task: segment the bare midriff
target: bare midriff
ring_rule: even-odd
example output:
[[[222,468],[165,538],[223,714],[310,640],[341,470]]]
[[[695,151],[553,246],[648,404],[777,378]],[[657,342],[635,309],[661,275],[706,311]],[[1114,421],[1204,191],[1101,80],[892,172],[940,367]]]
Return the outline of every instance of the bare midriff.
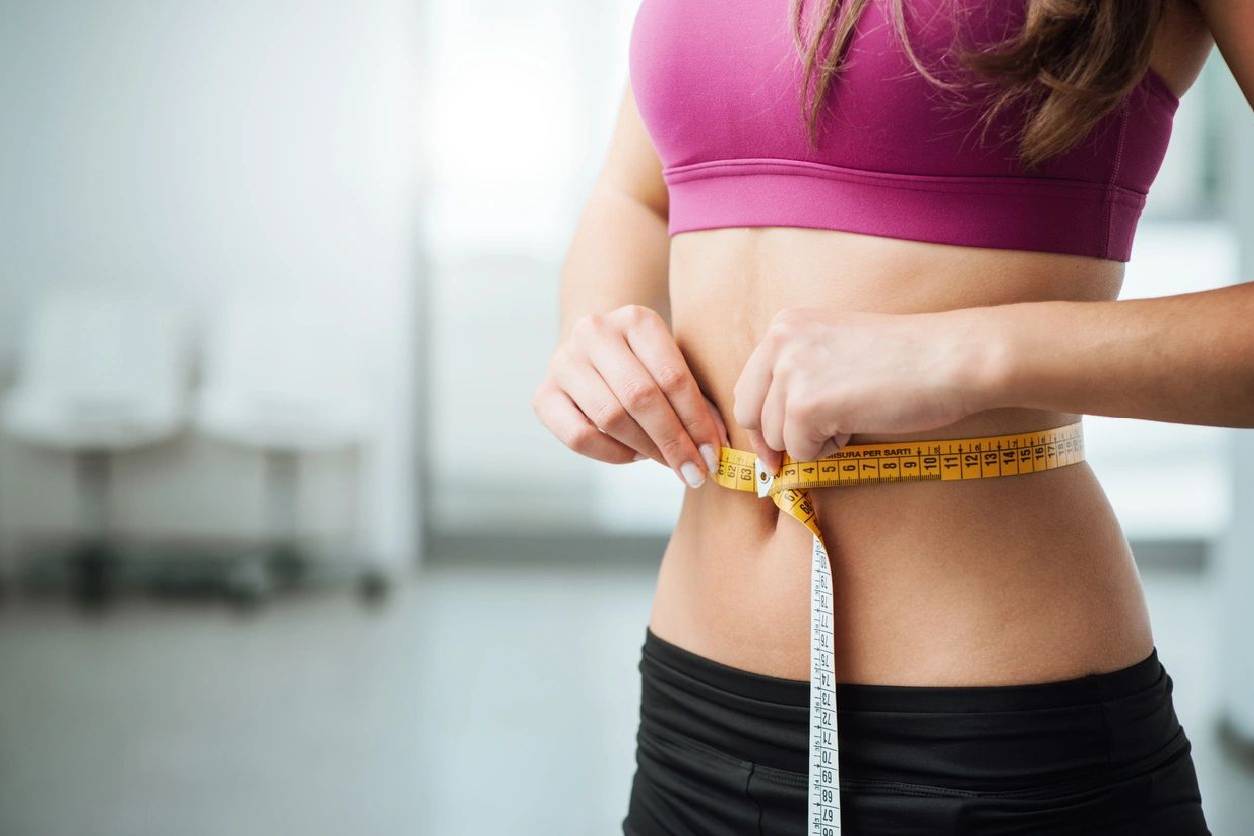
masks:
[[[1084,462],[1041,473],[973,482],[922,482],[819,489],[812,493],[834,571],[838,680],[845,682],[910,685],[992,685],[1050,681],[1114,670],[1145,659],[1154,646],[1140,582],[1127,542],[1092,469]],[[744,364],[778,310],[796,306],[889,313],[911,313],[1029,301],[1115,299],[1122,283],[1123,264],[1088,257],[957,247],[823,230],[784,228],[736,228],[680,233],[671,240],[670,295],[673,332],[702,390],[717,404],[733,447],[752,450],[746,431],[733,419],[733,388]],[[660,637],[726,665],[780,677],[808,679],[810,532],[769,501],[708,482],[687,492],[661,566],[649,627]],[[1009,408],[981,412],[928,432],[854,435],[849,443],[988,435],[1056,427],[1081,419],[1076,414]]]

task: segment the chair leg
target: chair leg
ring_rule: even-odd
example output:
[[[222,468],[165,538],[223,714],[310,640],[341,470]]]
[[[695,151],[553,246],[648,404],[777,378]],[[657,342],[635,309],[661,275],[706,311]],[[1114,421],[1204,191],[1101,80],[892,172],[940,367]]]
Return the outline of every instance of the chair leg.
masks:
[[[74,598],[83,609],[102,609],[114,600],[115,595],[114,568],[112,558],[103,543],[96,541],[89,541],[79,546],[72,559]]]
[[[391,579],[385,571],[372,567],[367,567],[362,570],[358,580],[358,595],[364,603],[371,605],[379,605],[385,602],[391,589]]]
[[[89,450],[78,453],[75,460],[80,507],[80,517],[87,529],[86,537],[75,550],[71,559],[73,594],[80,606],[89,609],[99,609],[111,602],[115,596],[119,557],[109,542],[110,516],[108,507],[111,477],[111,460],[108,451]]]
[[[278,582],[288,587],[295,586],[307,579],[311,567],[299,546],[298,495],[300,461],[298,452],[282,450],[271,450],[266,453],[266,480],[268,507],[267,523],[272,538],[268,561],[270,571]]]
[[[265,560],[243,558],[237,560],[230,565],[224,579],[224,592],[228,600],[242,611],[256,609],[269,597],[272,587],[271,577]]]
[[[379,567],[361,559],[357,549],[350,548],[351,555],[339,560],[321,557],[301,546],[299,521],[299,486],[301,457],[299,452],[284,450],[268,450],[265,455],[267,523],[271,537],[263,567],[267,579],[273,584],[287,588],[320,585],[346,585],[355,590],[362,601],[373,606],[385,602],[392,585],[392,577]],[[359,540],[360,490],[353,490],[353,507],[350,512],[350,543]],[[240,565],[241,573],[256,571],[258,567]],[[261,582],[254,574],[251,580]]]

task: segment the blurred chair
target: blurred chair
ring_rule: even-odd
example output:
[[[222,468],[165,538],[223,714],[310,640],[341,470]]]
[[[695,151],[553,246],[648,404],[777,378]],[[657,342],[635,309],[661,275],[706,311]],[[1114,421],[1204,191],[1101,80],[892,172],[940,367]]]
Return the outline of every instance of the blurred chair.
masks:
[[[204,352],[203,378],[194,411],[194,422],[206,435],[261,450],[265,457],[267,488],[267,522],[274,540],[264,560],[241,561],[230,584],[237,601],[253,602],[265,596],[276,583],[307,581],[319,574],[326,579],[356,580],[363,597],[373,600],[387,592],[387,575],[354,558],[320,562],[301,548],[297,503],[300,459],[304,453],[346,451],[359,455],[375,426],[358,353],[344,324],[343,311],[330,304],[304,300],[297,294],[286,298],[240,297],[222,306],[208,324]]]
[[[75,458],[80,520],[88,532],[71,559],[80,601],[86,604],[103,603],[109,596],[120,557],[110,542],[109,490],[111,457],[117,453],[161,442],[174,437],[185,420],[190,351],[187,323],[176,308],[157,302],[96,291],[58,293],[41,301],[30,316],[21,342],[16,384],[3,403],[1,420],[6,431],[26,444],[71,452]]]

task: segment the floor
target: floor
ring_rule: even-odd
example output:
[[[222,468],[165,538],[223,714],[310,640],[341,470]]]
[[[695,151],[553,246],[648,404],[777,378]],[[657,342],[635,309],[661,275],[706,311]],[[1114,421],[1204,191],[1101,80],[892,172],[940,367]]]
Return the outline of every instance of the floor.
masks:
[[[345,595],[323,594],[283,601],[250,616],[207,603],[130,602],[100,618],[84,617],[60,603],[11,600],[0,606],[0,834],[8,836],[243,836],[296,832],[305,836],[505,833],[514,836],[615,833],[623,812],[631,771],[637,688],[635,665],[653,579],[647,567],[457,564],[430,569],[378,611],[367,609]],[[1254,764],[1218,742],[1208,587],[1196,572],[1156,569],[1145,573],[1161,655],[1176,681],[1177,709],[1193,740],[1207,812],[1215,834],[1247,834],[1254,819]]]

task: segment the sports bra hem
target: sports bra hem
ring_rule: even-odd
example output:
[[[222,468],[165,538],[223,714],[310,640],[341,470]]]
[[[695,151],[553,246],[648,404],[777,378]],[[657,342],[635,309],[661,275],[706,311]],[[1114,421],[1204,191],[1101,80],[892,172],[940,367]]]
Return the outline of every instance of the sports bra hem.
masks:
[[[824,164],[793,160],[751,159],[711,161],[669,168],[664,173],[670,198],[668,234],[729,227],[789,227],[836,230],[892,238],[974,247],[1072,254],[1125,262],[1130,259],[1133,237],[1146,197],[1140,192],[1120,186],[1060,179],[1023,181],[1012,178],[903,175],[841,168]]]

